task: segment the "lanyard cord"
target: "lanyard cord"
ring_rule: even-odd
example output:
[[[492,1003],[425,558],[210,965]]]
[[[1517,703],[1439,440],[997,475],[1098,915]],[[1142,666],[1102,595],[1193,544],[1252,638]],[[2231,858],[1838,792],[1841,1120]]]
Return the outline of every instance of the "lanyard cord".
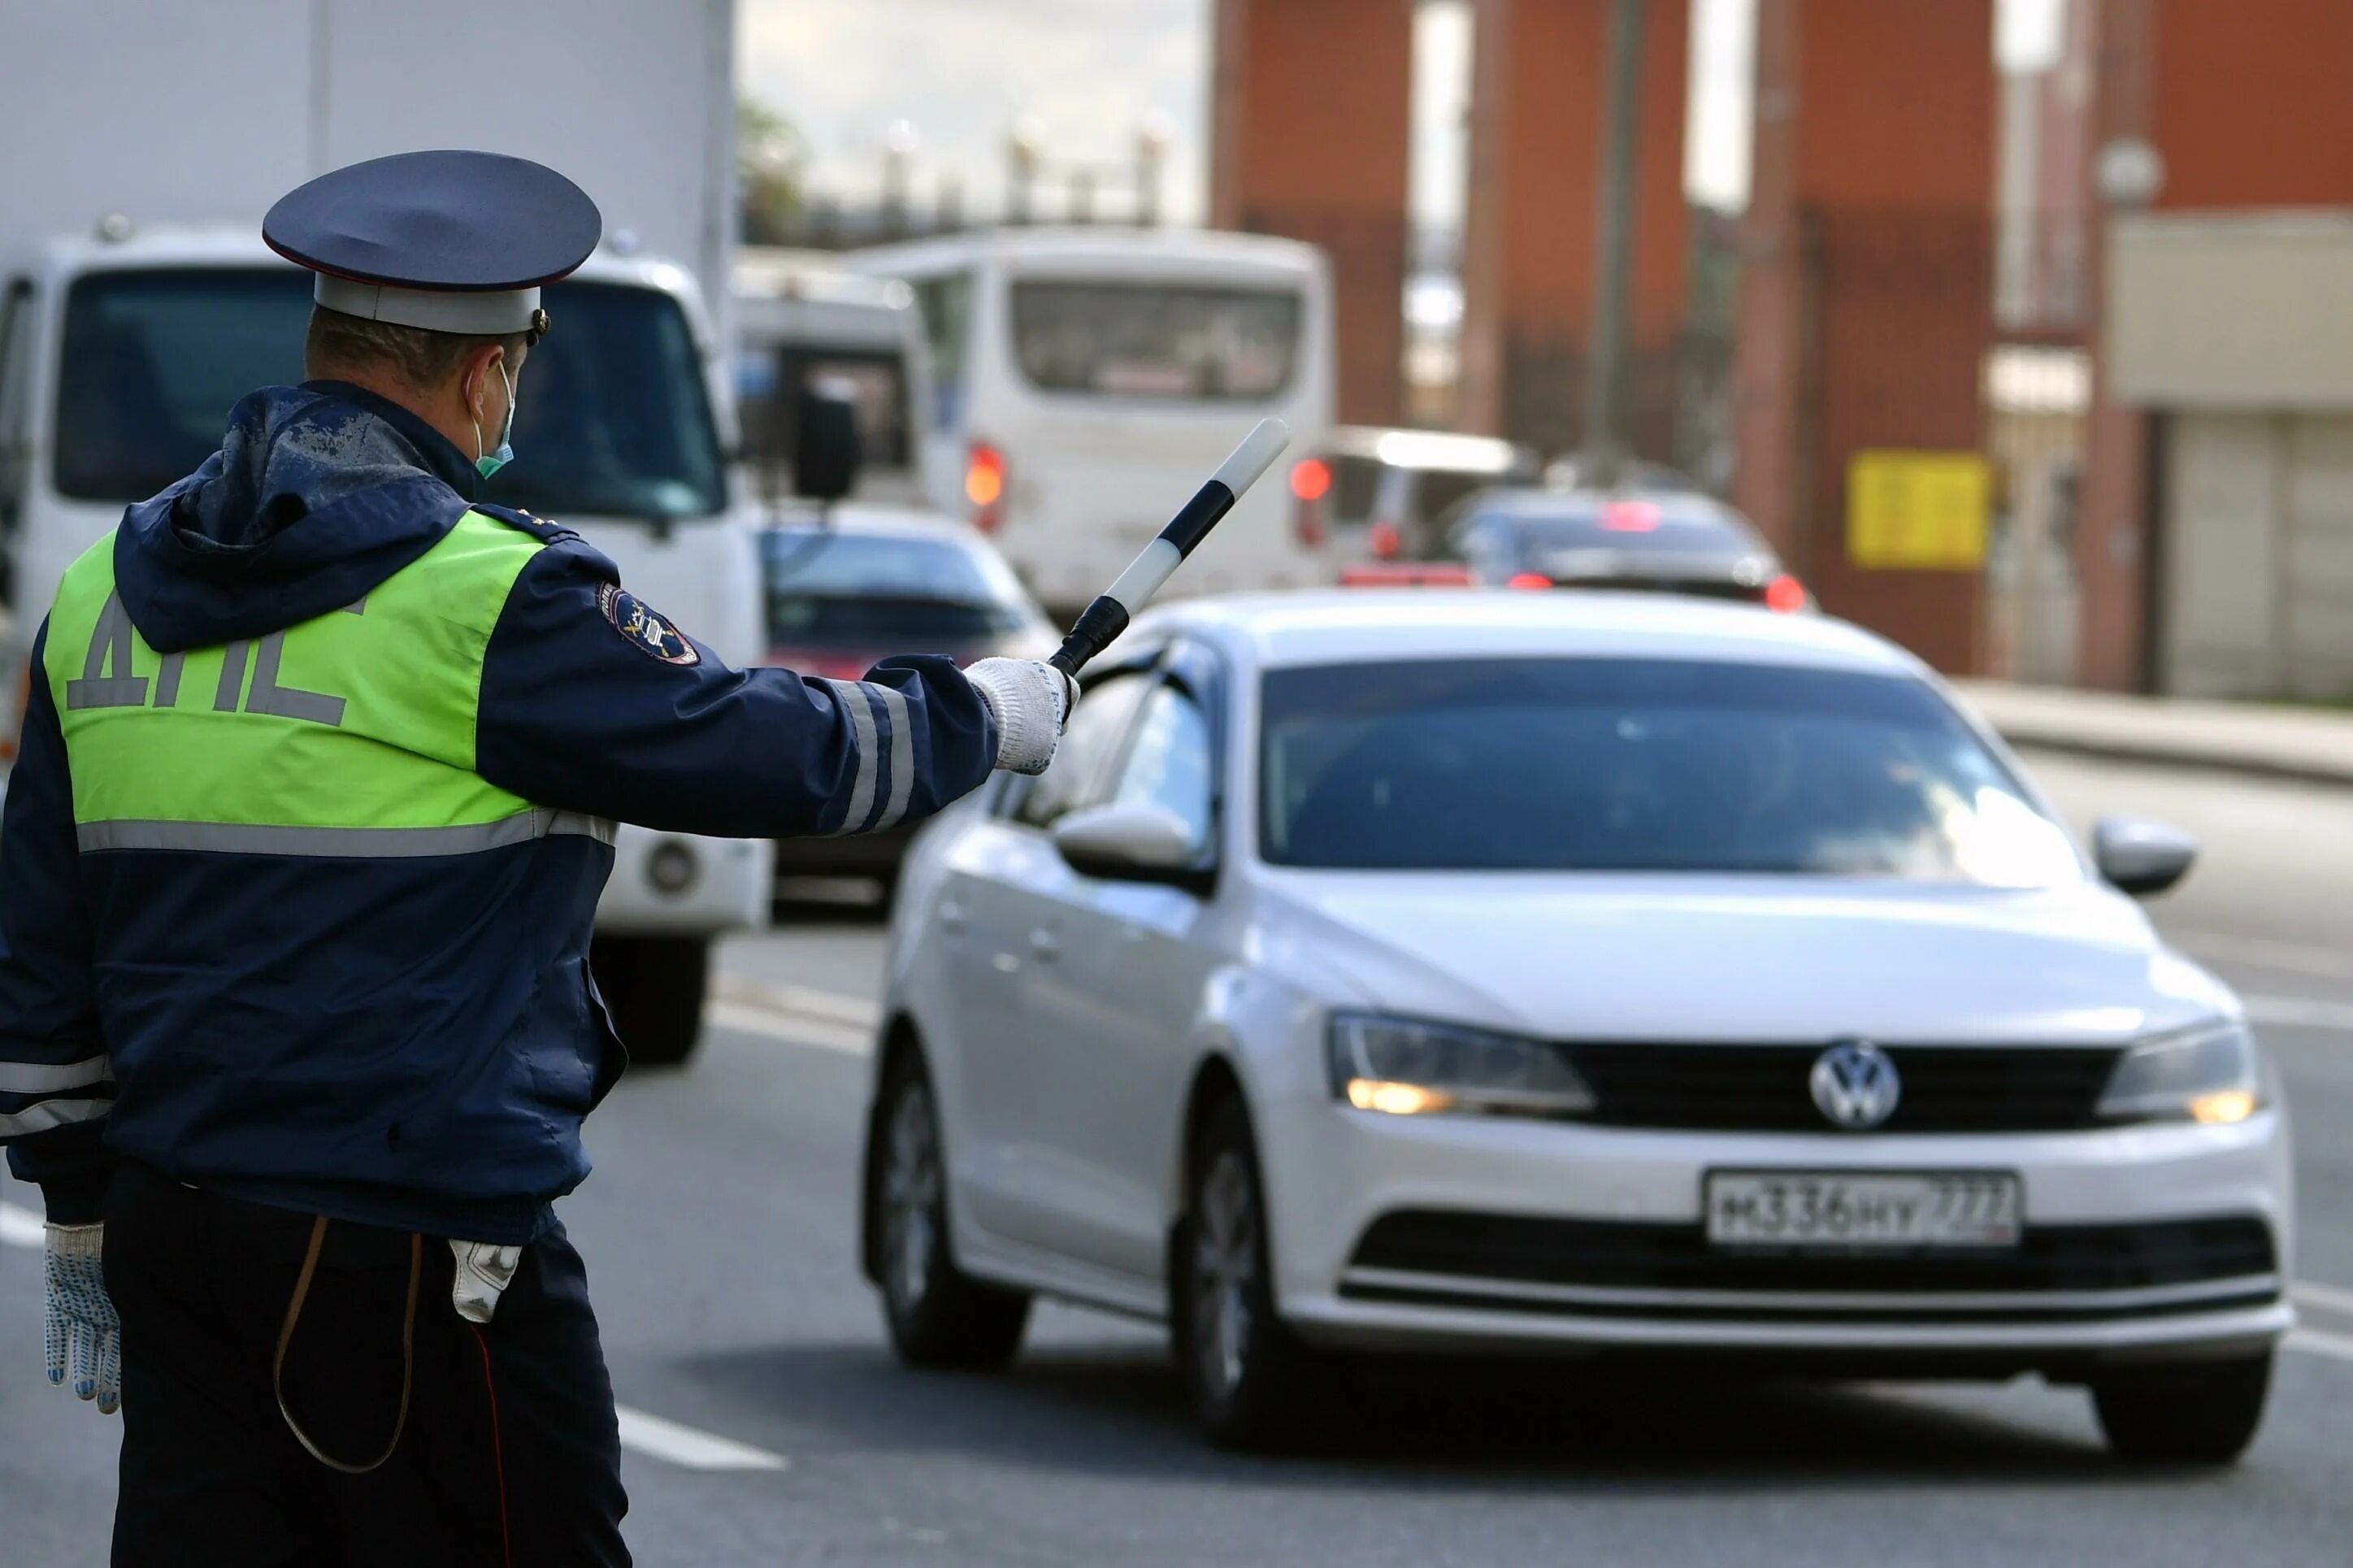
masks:
[[[300,1444],[315,1460],[342,1474],[361,1475],[374,1471],[390,1459],[404,1434],[413,1380],[413,1339],[420,1280],[422,1251],[420,1234],[412,1233],[405,1312],[402,1327],[403,1381],[399,1407],[392,1435],[383,1452],[369,1463],[355,1465],[340,1461],[324,1453],[304,1431],[287,1404],[282,1384],[282,1369],[318,1263],[329,1220],[323,1215],[315,1217],[306,1253],[279,1334],[272,1363],[273,1390],[282,1418]]]

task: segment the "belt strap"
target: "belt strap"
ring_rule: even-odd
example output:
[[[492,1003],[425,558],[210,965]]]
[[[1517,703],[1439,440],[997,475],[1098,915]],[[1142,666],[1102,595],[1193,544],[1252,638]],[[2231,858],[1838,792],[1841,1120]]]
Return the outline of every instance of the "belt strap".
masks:
[[[273,1393],[283,1420],[302,1447],[315,1459],[333,1470],[349,1475],[364,1475],[383,1466],[393,1456],[404,1433],[413,1383],[414,1347],[413,1340],[421,1272],[422,1235],[412,1232],[406,1302],[401,1335],[403,1367],[402,1390],[394,1430],[382,1453],[367,1463],[356,1465],[337,1460],[322,1450],[302,1428],[287,1404],[283,1388],[283,1365],[312,1281],[329,1222],[325,1215],[315,1216],[305,1254],[277,1340],[272,1364]]]

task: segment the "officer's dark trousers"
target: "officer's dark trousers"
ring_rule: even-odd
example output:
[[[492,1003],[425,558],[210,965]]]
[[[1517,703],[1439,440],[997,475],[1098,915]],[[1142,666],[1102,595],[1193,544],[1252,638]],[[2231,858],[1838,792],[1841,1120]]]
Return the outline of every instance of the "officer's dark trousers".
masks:
[[[121,1568],[326,1568],[330,1565],[512,1565],[550,1568],[627,1563],[616,1414],[581,1260],[559,1229],[528,1248],[489,1326],[461,1319],[449,1303],[454,1263],[446,1240],[426,1238],[415,1321],[412,1387],[405,1430],[390,1460],[368,1475],[341,1475],[306,1454],[284,1423],[272,1391],[272,1356],[311,1229],[311,1217],[195,1191],[142,1168],[127,1167],[113,1181],[105,1218],[104,1277],[123,1325],[123,1434],[112,1561]],[[406,1234],[332,1223],[284,1366],[286,1404],[322,1452],[361,1465],[382,1454],[398,1415],[410,1243]]]

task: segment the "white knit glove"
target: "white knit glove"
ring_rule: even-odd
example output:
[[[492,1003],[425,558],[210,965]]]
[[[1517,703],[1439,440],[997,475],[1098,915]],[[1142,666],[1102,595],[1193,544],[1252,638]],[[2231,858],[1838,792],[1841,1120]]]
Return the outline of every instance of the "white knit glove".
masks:
[[[1075,681],[1048,662],[991,657],[976,662],[964,673],[984,699],[997,723],[999,738],[995,768],[1028,776],[1043,773],[1053,758],[1064,725],[1081,690]]]
[[[75,1394],[82,1400],[94,1400],[100,1414],[114,1414],[121,1402],[121,1325],[105,1287],[102,1271],[103,1224],[62,1225],[52,1224],[46,1226],[44,1269],[46,1293],[45,1349],[48,1381],[54,1385],[65,1383],[69,1361]]]
[[[453,1306],[460,1318],[481,1325],[491,1322],[502,1292],[510,1286],[519,1264],[521,1250],[519,1246],[454,1240],[449,1241],[456,1261],[452,1292]]]

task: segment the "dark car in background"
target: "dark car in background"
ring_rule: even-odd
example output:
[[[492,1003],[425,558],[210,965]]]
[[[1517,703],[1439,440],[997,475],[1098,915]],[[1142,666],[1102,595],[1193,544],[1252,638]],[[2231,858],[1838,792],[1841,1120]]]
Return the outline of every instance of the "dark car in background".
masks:
[[[1812,598],[1751,524],[1732,509],[1702,493],[1676,491],[1609,492],[1548,489],[1487,489],[1463,500],[1445,531],[1444,553],[1461,562],[1473,583],[1525,588],[1579,588],[1663,592],[1756,603],[1784,612],[1810,609]]]
[[[777,524],[760,535],[770,662],[807,675],[858,680],[881,658],[896,654],[941,653],[964,665],[987,656],[1044,658],[1060,641],[1040,610],[995,548],[973,530],[930,514],[839,506],[828,519]],[[874,834],[787,839],[777,844],[777,878],[871,878],[881,882],[886,897],[912,831],[904,826]]]

